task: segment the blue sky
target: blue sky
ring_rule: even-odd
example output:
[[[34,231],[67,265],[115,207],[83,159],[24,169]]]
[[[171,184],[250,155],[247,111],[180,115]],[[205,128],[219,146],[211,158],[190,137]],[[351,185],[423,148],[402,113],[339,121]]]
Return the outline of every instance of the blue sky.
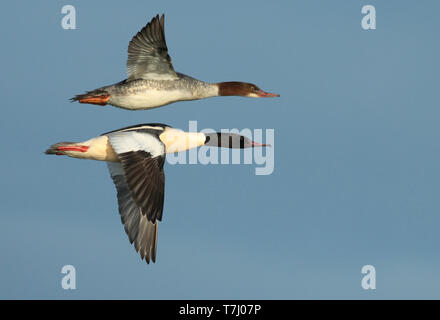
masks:
[[[131,298],[135,299],[222,298],[256,299],[353,298],[439,298],[440,188],[440,167],[438,85],[440,47],[438,39],[439,2],[393,1],[220,1],[156,1],[69,1],[8,1],[2,5],[0,24],[2,42],[0,91],[2,104],[0,121],[2,178],[0,182],[0,298]],[[272,175],[256,176],[250,165],[165,165],[166,187],[164,218],[160,225],[157,264],[145,265],[128,242],[117,212],[116,193],[104,163],[43,155],[44,150],[53,142],[85,140],[105,132],[138,123],[160,122],[188,130],[188,120],[197,120],[199,128],[273,128],[275,132],[275,169]],[[68,101],[73,95],[124,79],[127,43],[154,15],[165,12],[167,44],[176,70],[206,81],[235,80],[253,82],[268,91],[282,94],[279,99],[252,99],[229,97],[179,103],[148,111],[128,111],[110,107],[74,104]],[[376,5],[377,29],[369,32],[361,29],[361,7],[367,4]],[[68,291],[61,289],[62,265],[73,264],[77,271],[77,290]],[[361,286],[361,267],[368,264],[376,266],[376,290],[364,291]],[[63,4],[75,5],[77,30],[61,29]]]

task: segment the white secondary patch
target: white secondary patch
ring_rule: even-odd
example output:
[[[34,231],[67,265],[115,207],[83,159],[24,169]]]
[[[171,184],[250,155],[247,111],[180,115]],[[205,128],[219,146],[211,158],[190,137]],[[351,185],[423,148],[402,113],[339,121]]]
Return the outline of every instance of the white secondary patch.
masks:
[[[157,107],[171,103],[176,101],[185,100],[190,100],[194,98],[190,92],[182,90],[149,90],[145,92],[127,95],[112,95],[109,102],[113,105],[129,109],[145,109]]]
[[[165,154],[165,147],[163,143],[154,136],[148,133],[132,132],[115,132],[108,135],[110,143],[117,154],[133,151],[137,151],[141,150],[150,153],[154,157],[160,156]]]

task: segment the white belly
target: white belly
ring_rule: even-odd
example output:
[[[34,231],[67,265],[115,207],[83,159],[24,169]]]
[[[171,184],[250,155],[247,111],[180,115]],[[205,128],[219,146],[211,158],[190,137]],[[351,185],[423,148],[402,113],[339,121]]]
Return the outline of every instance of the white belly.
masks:
[[[170,103],[182,100],[193,100],[194,98],[189,92],[185,92],[178,90],[150,90],[142,92],[138,92],[134,94],[122,95],[111,95],[108,103],[115,106],[124,108],[129,109],[146,109],[159,107]]]

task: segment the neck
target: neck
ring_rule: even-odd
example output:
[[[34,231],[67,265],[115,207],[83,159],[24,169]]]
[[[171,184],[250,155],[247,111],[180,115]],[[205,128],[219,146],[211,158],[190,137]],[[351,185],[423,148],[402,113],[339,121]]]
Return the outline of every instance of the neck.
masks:
[[[216,84],[218,88],[218,95],[221,96],[241,96],[246,94],[244,87],[245,83],[241,82],[236,82],[232,81],[230,82],[224,82],[216,83]]]
[[[199,99],[213,97],[219,96],[219,88],[217,84],[215,83],[210,83],[206,82],[198,81],[196,85],[193,86],[191,90],[192,94],[192,99]]]
[[[177,152],[184,151],[201,146],[205,144],[206,138],[205,134],[197,132],[185,132],[181,130],[168,127],[160,134],[159,138],[161,142],[165,144],[166,153],[172,153]]]

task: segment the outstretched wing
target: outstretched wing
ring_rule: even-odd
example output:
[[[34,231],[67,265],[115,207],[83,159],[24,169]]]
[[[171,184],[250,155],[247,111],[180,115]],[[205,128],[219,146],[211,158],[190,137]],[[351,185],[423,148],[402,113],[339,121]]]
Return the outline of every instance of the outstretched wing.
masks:
[[[127,65],[128,80],[142,79],[151,80],[172,80],[179,79],[175,71],[174,71],[168,51],[165,39],[164,24],[164,14],[159,20],[159,14],[140,31],[135,35],[129,43]]]
[[[124,227],[131,243],[134,243],[136,251],[149,263],[151,259],[154,263],[156,258],[158,223],[162,217],[163,210],[165,178],[163,168],[165,157],[165,147],[157,137],[149,133],[131,132],[117,132],[108,134],[110,143],[120,159],[120,163],[108,163],[109,171],[117,190],[119,210]]]

